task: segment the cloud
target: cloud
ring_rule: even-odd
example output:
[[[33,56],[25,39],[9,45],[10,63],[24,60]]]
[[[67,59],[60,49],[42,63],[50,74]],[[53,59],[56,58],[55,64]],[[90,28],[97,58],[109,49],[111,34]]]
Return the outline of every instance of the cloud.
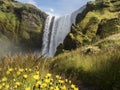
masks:
[[[33,4],[33,5],[37,6],[37,4],[35,0],[17,0],[17,1],[25,3]]]
[[[38,8],[41,9],[47,13],[48,15],[55,16],[59,17],[60,15],[58,13],[57,14],[53,8],[41,7]]]
[[[46,10],[46,13],[52,16],[54,16],[59,17],[60,15],[55,12],[53,8],[48,8],[48,10]]]
[[[50,8],[50,12],[54,12],[54,9],[52,8]]]

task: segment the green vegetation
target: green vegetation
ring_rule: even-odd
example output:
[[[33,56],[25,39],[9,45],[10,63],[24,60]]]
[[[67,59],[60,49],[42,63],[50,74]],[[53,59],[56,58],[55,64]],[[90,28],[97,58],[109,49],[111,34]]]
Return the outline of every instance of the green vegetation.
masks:
[[[72,78],[73,81],[80,86],[82,85],[81,82],[87,86],[92,86],[97,88],[94,90],[119,90],[120,88],[120,66],[120,51],[119,53],[120,45],[120,21],[119,17],[120,13],[119,14],[120,8],[120,1],[118,0],[97,0],[94,2],[88,2],[86,9],[80,14],[78,14],[76,24],[72,26],[72,27],[71,31],[64,41],[63,45],[60,46],[62,47],[58,47],[59,52],[58,53],[63,53],[52,59],[52,61],[50,67],[52,72],[55,72],[65,74],[65,76]],[[77,50],[69,52],[69,51],[74,49],[78,49]]]
[[[120,52],[115,50],[116,51],[105,51],[94,54],[84,55],[85,54],[80,53],[80,50],[76,50],[78,51],[72,51],[74,52],[62,54],[54,58],[52,62],[51,68],[52,72],[55,72],[64,74],[68,77],[72,78],[72,79],[76,84],[81,85],[81,82],[89,86],[90,85],[94,87],[97,87],[96,90],[100,89],[101,90],[112,90],[114,89],[119,90],[120,88],[119,84],[120,84],[120,65]]]
[[[2,76],[3,76],[0,80],[1,81],[0,84],[0,90],[69,90],[67,89],[71,90],[69,89],[74,90],[78,90],[78,88],[73,84],[72,84],[71,80],[65,79],[64,81],[61,76],[57,75],[52,76],[54,75],[50,74],[49,72],[47,75],[43,76],[42,77],[43,73],[38,70],[34,69],[35,70],[28,68],[10,68],[5,71],[2,70],[4,69],[0,68],[0,72],[5,72]]]
[[[12,0],[0,0],[0,33],[3,37],[4,35],[8,40],[9,41],[10,41],[16,45],[29,49],[32,48],[38,48],[39,45],[39,49],[41,47],[42,39],[42,32],[45,20],[47,16],[48,15],[38,9],[34,6],[29,4],[23,4],[19,2]],[[0,38],[1,40],[3,39],[1,38]]]
[[[62,75],[63,78],[67,78],[66,77],[73,82],[78,86],[79,86],[79,90],[82,90],[82,85],[91,86],[96,87],[96,89],[105,90],[112,90],[114,89],[119,90],[120,88],[119,83],[120,85],[120,52],[116,49],[119,49],[119,47],[113,50],[108,50],[96,52],[89,51],[90,47],[87,49],[88,48],[78,49],[76,50],[71,52],[67,52],[50,59],[46,60],[43,58],[42,57],[38,58],[32,54],[26,55],[18,55],[11,57],[12,56],[7,56],[3,58],[1,58],[0,63],[0,69],[1,67],[3,71],[0,74],[0,78],[2,78],[6,73],[5,71],[11,68],[24,68],[22,69],[28,68],[32,69],[32,73],[28,75],[30,75],[34,74],[38,69],[41,74],[43,75],[41,76],[45,76],[45,74],[49,72],[54,74],[52,75],[54,76],[55,74]],[[98,50],[97,48],[93,47],[91,47],[91,49],[93,48],[94,50],[94,51]],[[21,77],[15,77],[16,81],[17,80]],[[29,83],[29,82],[26,81],[25,83]],[[29,74],[26,71],[27,75]],[[29,84],[33,83],[35,82],[30,82],[31,83]],[[12,78],[8,79],[11,80],[11,79]],[[21,75],[23,75],[22,73]],[[82,81],[82,84],[81,83]]]
[[[0,90],[10,90],[8,89],[17,90],[15,89],[20,90],[52,90],[78,90],[78,88],[73,84],[71,80],[66,78],[65,76],[60,76],[58,73],[57,75],[48,73],[49,71],[49,65],[50,65],[49,61],[46,63],[45,64],[46,61],[42,56],[38,58],[33,54],[29,54],[22,56],[24,55],[17,54],[19,55],[11,56],[7,56],[3,58],[0,59]]]
[[[22,4],[16,1],[12,0],[0,0],[0,47],[2,47],[0,50],[0,55],[4,55],[4,57],[0,57],[0,90],[8,90],[9,87],[12,90],[38,90],[45,86],[43,90],[79,90],[83,90],[83,86],[89,90],[91,90],[90,86],[98,90],[120,90],[120,32],[120,0],[99,0],[88,2],[86,8],[82,13],[77,16],[75,25],[72,25],[71,31],[65,39],[63,44],[59,45],[57,52],[55,57],[46,59],[42,56],[39,57],[33,54],[34,53],[24,55],[22,54],[17,54],[12,56],[10,55],[5,55],[5,54],[9,52],[9,49],[14,51],[13,47],[17,49],[16,45],[20,45],[24,50],[29,49],[31,50],[35,48],[40,48],[41,44],[42,35],[42,31],[44,24],[45,19],[47,15],[43,12],[39,10],[34,6],[29,4]],[[57,80],[56,76],[60,78]],[[47,87],[46,84],[50,84]],[[19,76],[16,75],[19,74]],[[49,80],[52,79],[52,81]],[[52,84],[49,83],[52,82]]]
[[[94,43],[111,35],[118,33],[120,33],[120,21],[119,17],[120,13],[119,14],[120,8],[120,1],[118,0],[95,0],[97,1],[92,1],[88,2],[86,7],[84,11],[82,13],[78,14],[76,20],[76,24],[72,26],[71,32],[70,33],[66,38],[64,41],[63,45],[63,49],[66,50],[70,50],[75,49],[82,46],[89,45]]]

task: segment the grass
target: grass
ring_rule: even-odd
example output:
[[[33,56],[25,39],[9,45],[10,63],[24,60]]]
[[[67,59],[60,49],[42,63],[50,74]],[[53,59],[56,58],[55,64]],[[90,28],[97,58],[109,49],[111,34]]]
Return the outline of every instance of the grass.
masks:
[[[74,83],[76,85],[81,87],[79,89],[81,90],[82,85],[97,87],[97,90],[112,90],[114,89],[119,90],[120,88],[120,67],[120,51],[118,51],[119,48],[116,49],[118,50],[101,51],[97,53],[92,53],[84,54],[82,50],[81,49],[77,49],[77,50],[71,52],[67,52],[63,54],[57,56],[53,58],[46,60],[41,56],[40,58],[36,57],[34,54],[22,55],[19,54],[11,57],[11,56],[8,55],[8,56],[1,58],[0,63],[0,68],[2,68],[2,72],[0,74],[0,78],[4,78],[2,77],[5,76],[7,70],[8,70],[11,68],[15,69],[15,68],[19,69],[21,68],[25,69],[28,68],[32,69],[32,73],[28,74],[27,72],[26,74],[31,76],[29,77],[30,81],[25,81],[28,83],[32,83],[30,78],[36,71],[37,70],[40,72],[42,77],[46,76],[46,74],[50,72],[51,73],[53,74],[53,79],[57,74],[60,75],[65,80],[66,77]],[[15,78],[18,79],[18,77]],[[12,80],[12,78],[9,79]],[[34,85],[36,83],[32,84]],[[46,90],[48,89],[43,89]],[[22,73],[21,75],[23,75]],[[82,81],[82,84],[81,83]]]
[[[95,45],[93,48],[93,46],[85,48],[81,48],[74,51],[68,52],[63,53],[53,58],[46,59],[42,57],[43,56],[38,57],[32,53],[31,54],[21,55],[23,54],[18,54],[13,56],[9,55],[0,58],[0,90],[54,90],[78,90],[77,86],[79,86],[79,90],[82,90],[82,85],[88,87],[88,86],[92,86],[96,88],[96,90],[120,90],[120,50],[119,52],[120,46],[119,48],[120,41],[119,34],[115,34],[103,39],[93,45]],[[79,28],[81,32],[77,32],[76,36],[74,36],[71,32],[70,37],[74,40],[80,41],[82,44],[82,38],[81,34],[83,30],[89,31],[84,35],[88,34],[87,35],[87,36],[96,35],[96,33],[98,26],[102,19],[108,19],[104,21],[106,22],[109,21],[109,23],[105,23],[103,27],[103,35],[105,34],[109,35],[114,33],[106,32],[106,29],[110,31],[115,30],[119,30],[119,25],[116,21],[116,20],[111,21],[112,18],[118,18],[118,12],[112,12],[108,9],[94,9],[96,10],[89,11],[81,22],[78,22],[77,26],[80,27],[76,30],[79,30]],[[4,0],[5,4],[6,5],[0,6],[1,11],[0,12],[0,16],[1,30],[3,30],[7,34],[5,35],[10,37],[8,32],[8,31],[12,33],[11,39],[14,35],[17,41],[17,35],[18,31],[16,31],[18,28],[19,20],[15,14],[13,10],[13,6],[14,7],[19,10],[25,5],[25,8],[23,8],[25,11],[23,15],[28,13],[37,13],[37,16],[33,14],[33,17],[38,18],[40,18],[41,24],[45,20],[38,16],[40,15],[40,17],[42,13],[44,19],[45,15],[44,16],[43,12],[39,12],[39,10],[35,10],[35,7],[28,4],[12,3],[13,2],[10,3]],[[35,33],[35,34],[40,32],[41,28],[43,27],[42,24],[39,27],[31,27],[31,31]],[[23,34],[22,38],[29,39],[30,39],[29,35],[26,31],[21,33]],[[27,28],[25,24],[20,26],[23,28],[20,30],[26,30],[30,27],[28,24]],[[114,11],[114,8],[119,6],[119,3],[115,3],[115,7],[111,7]],[[99,47],[102,47],[103,51],[100,51]],[[37,29],[37,31],[33,31],[33,28]],[[8,7],[9,9],[8,11],[7,6],[12,6],[12,7]],[[111,28],[108,26],[112,26]],[[70,80],[72,80],[72,84]],[[1,36],[4,38],[6,37]]]
[[[65,80],[60,77],[62,76],[56,75],[53,76],[53,75],[49,73],[43,77],[42,74],[43,73],[39,71],[39,70],[27,68],[23,69],[25,68],[10,68],[8,69],[5,71],[4,71],[5,73],[1,79],[0,80],[1,81],[0,84],[0,90],[69,90],[67,89],[72,90],[78,90],[78,89],[75,85],[71,83],[71,80],[65,79]],[[2,68],[0,68],[1,70],[0,72],[3,72]]]
[[[83,55],[78,51],[79,52],[74,51],[71,53],[65,53],[64,55],[60,55],[57,57],[53,59],[51,67],[54,72],[64,73],[65,75],[66,76],[72,79],[76,84],[80,84],[82,82],[86,85],[94,86],[101,90],[112,90],[114,89],[119,90],[120,88],[120,66],[120,52],[115,50],[112,51],[100,52],[96,54],[87,55]]]
[[[35,54],[29,54],[25,55],[17,54],[19,55],[11,56],[9,55],[5,57],[1,58],[0,63],[0,90],[69,90],[78,90],[77,86],[72,83],[71,80],[68,79],[63,76],[60,76],[58,73],[57,75],[49,73],[49,71],[48,66],[50,65],[45,64],[46,60],[41,56],[39,58],[34,55]]]

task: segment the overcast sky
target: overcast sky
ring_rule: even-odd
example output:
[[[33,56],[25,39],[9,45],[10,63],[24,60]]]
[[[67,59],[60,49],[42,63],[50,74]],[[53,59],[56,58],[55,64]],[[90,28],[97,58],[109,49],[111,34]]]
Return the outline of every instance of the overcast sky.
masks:
[[[16,0],[24,3],[28,3],[33,4],[42,10],[49,14],[58,15],[62,15],[70,13],[79,8],[86,4],[88,1],[92,1],[90,0]]]

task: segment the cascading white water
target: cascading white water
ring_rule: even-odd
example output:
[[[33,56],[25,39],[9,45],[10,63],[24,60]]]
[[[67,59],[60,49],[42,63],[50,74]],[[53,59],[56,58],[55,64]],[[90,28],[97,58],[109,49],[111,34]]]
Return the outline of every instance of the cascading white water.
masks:
[[[47,17],[44,30],[43,41],[42,50],[42,54],[48,57],[53,57],[59,44],[63,43],[64,40],[68,33],[70,32],[72,23],[76,24],[75,23],[76,17],[78,13],[80,13],[84,10],[86,6],[82,7],[82,8],[77,10],[71,14],[67,15],[57,18],[58,17],[49,16]]]
[[[72,22],[71,24],[71,15],[65,15],[65,16],[58,18],[56,18],[53,25],[52,34],[50,45],[49,51],[49,55],[50,57],[54,56],[54,55],[56,51],[57,46],[61,43],[63,43],[64,40],[68,33],[70,32]]]
[[[49,36],[49,32],[51,31],[49,31],[52,18],[54,18],[52,16],[48,16],[45,23],[45,27],[43,33],[44,31],[43,38],[42,50],[42,54],[47,55],[48,53],[48,46],[49,38],[48,40]]]

